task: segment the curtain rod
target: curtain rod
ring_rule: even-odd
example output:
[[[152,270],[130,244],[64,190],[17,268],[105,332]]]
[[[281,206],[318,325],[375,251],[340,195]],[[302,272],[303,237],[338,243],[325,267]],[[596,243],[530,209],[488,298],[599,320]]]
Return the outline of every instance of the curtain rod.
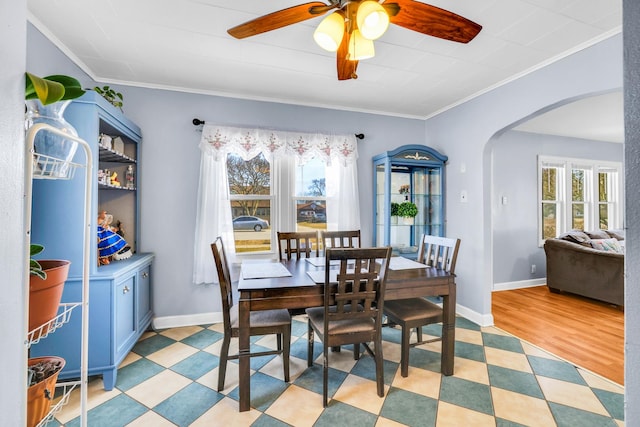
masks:
[[[193,125],[197,126],[205,124],[205,121],[197,118],[194,118],[192,121]],[[355,136],[356,138],[361,140],[364,139],[365,135],[362,133],[358,133],[360,134],[355,134]]]

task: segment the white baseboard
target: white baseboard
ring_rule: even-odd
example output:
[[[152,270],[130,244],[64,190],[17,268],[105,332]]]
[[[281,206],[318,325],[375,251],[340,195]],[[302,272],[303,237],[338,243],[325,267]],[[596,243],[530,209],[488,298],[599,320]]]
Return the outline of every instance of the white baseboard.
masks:
[[[221,312],[202,313],[186,315],[157,317],[152,320],[152,328],[158,330],[170,328],[219,323],[223,321]],[[456,314],[461,316],[481,326],[494,326],[493,317],[491,314],[483,315],[458,304],[456,308]]]
[[[495,283],[493,286],[493,291],[499,291],[519,289],[540,286],[546,284],[546,277],[544,278],[534,279],[528,280],[511,282]]]
[[[483,327],[494,326],[494,320],[492,314],[486,314],[484,315],[468,308],[459,304],[458,304],[456,308],[456,314],[465,318]]]
[[[153,319],[152,324],[153,329],[164,329],[178,327],[219,323],[223,321],[221,312],[203,313],[186,315],[174,316],[157,317]]]

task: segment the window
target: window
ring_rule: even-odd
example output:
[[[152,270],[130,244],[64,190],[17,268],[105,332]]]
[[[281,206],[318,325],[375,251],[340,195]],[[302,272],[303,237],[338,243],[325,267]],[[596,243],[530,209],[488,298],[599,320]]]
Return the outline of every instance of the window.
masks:
[[[539,222],[539,235],[542,243],[545,239],[555,237],[571,229],[588,230],[599,229],[613,229],[622,227],[622,184],[621,163],[545,157],[540,156],[538,160]]]
[[[236,253],[263,251],[271,251],[271,235],[269,224],[271,223],[272,187],[271,166],[262,154],[246,161],[231,152],[227,157],[227,165],[229,189],[235,247]]]
[[[347,229],[360,229],[357,177],[357,142],[354,134],[333,135],[228,127],[205,124],[202,130],[200,172],[194,248],[194,283],[217,283],[217,274],[211,259],[211,243],[219,236],[223,239],[230,263],[239,262],[237,254],[253,254],[273,258],[275,254],[275,232],[308,228]]]
[[[297,159],[293,165],[289,162],[277,162],[273,169],[262,153],[247,161],[230,152],[227,156],[227,170],[235,248],[236,253],[268,252],[275,248],[276,228],[282,230],[309,231],[326,229],[326,211],[327,205],[325,171],[325,163],[319,159],[313,159],[302,164]],[[291,173],[293,168],[295,186],[293,194],[289,191],[290,186],[286,179]],[[280,186],[272,186],[271,182],[279,182]],[[295,211],[295,217],[289,214]],[[273,174],[279,176],[275,180]],[[270,227],[274,223],[278,227]]]

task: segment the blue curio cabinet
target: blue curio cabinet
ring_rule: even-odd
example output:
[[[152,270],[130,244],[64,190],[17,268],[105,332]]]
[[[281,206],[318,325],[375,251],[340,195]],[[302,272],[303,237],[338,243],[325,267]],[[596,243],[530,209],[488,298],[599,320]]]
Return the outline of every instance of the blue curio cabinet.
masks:
[[[73,101],[65,110],[65,118],[90,146],[94,173],[88,202],[92,221],[87,231],[96,239],[89,252],[84,254],[82,246],[72,242],[82,241],[85,199],[83,174],[75,174],[64,187],[48,180],[34,180],[32,198],[31,241],[43,244],[45,248],[42,258],[71,260],[71,265],[62,298],[63,304],[82,300],[82,268],[85,257],[89,257],[88,376],[102,375],[106,391],[115,387],[118,366],[130,351],[144,331],[149,328],[152,318],[152,263],[154,254],[140,252],[139,189],[135,177],[140,171],[140,146],[142,139],[140,128],[95,92],[87,91],[83,96]],[[72,314],[69,323],[30,348],[31,356],[57,355],[65,359],[66,364],[58,378],[65,379],[80,377],[81,316]],[[130,258],[110,261],[107,265],[99,265],[97,242],[97,216],[102,211],[109,212],[121,225],[125,239],[133,254]],[[119,183],[105,179],[107,169],[110,176],[120,177]],[[105,144],[101,134],[112,137],[112,144]],[[80,163],[84,153],[76,153],[74,161]]]
[[[445,178],[444,170],[448,157],[431,148],[423,145],[406,145],[393,150],[385,152],[373,157],[374,181],[373,186],[375,193],[373,210],[374,230],[373,240],[376,246],[391,246],[394,254],[412,258],[417,256],[417,244],[422,234],[444,236],[445,208],[444,198]]]

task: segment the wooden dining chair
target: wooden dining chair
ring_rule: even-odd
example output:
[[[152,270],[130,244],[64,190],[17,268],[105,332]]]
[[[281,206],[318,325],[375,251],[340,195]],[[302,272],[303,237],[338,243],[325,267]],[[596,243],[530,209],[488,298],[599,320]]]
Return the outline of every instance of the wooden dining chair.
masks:
[[[307,361],[309,368],[313,363],[314,332],[323,343],[323,406],[327,407],[328,395],[328,348],[349,344],[354,344],[358,352],[361,342],[369,354],[374,358],[376,367],[377,392],[380,397],[384,397],[384,386],[382,340],[381,330],[388,265],[391,253],[391,247],[384,248],[329,248],[326,252],[324,302],[322,307],[307,308],[306,312],[308,316],[308,352]],[[338,259],[340,264],[338,269],[332,268],[330,262]],[[373,343],[374,350],[369,346],[369,342]]]
[[[441,341],[441,337],[422,341],[422,326],[443,322],[443,311],[441,307],[423,298],[411,298],[385,302],[384,313],[390,323],[400,325],[402,330],[401,343],[401,376],[408,377],[409,351],[411,347],[437,341]],[[460,244],[460,239],[456,239],[427,235],[423,235],[420,241],[418,256],[418,261],[432,267],[454,274],[458,251]],[[414,327],[416,329],[417,341],[410,344],[411,331]]]
[[[308,258],[312,256],[319,257],[319,241],[317,231],[312,231],[310,232],[278,232],[277,234],[279,257],[280,261],[287,260],[291,260],[293,254],[297,260],[304,256]]]
[[[348,230],[344,231],[320,231],[321,240],[324,249],[331,248],[360,248],[361,246],[360,230]]]
[[[224,333],[222,346],[220,352],[218,387],[219,392],[224,389],[226,370],[228,360],[238,359],[238,354],[229,355],[230,339],[239,337],[239,329],[238,306],[234,305],[232,293],[232,284],[230,276],[230,271],[222,240],[219,236],[211,246],[218,274],[222,303]],[[282,354],[284,370],[284,381],[289,383],[289,363],[291,328],[291,318],[289,313],[286,309],[256,311],[250,312],[250,336],[277,334],[277,350],[250,353],[250,357],[277,354]]]

